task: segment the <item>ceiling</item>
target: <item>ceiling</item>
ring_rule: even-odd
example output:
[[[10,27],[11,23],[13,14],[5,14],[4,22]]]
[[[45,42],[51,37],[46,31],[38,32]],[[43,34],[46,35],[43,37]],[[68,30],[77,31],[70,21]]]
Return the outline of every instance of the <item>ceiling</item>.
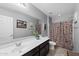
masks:
[[[25,7],[25,8],[17,3],[0,3],[0,8],[1,8],[13,11],[19,12],[25,14],[26,14],[26,11],[28,11],[28,6]]]
[[[40,10],[45,14],[48,15],[52,14],[53,15],[58,15],[59,16],[67,14],[73,14],[75,12],[76,6],[78,4],[74,3],[30,3]],[[14,10],[16,9],[17,11],[18,13],[18,11],[23,13],[26,14],[28,12],[25,12],[29,10],[29,7],[30,5],[27,6],[27,4],[25,2],[27,8],[25,9],[26,8],[21,8],[21,7],[16,5],[16,2],[14,6],[13,4],[2,3],[1,5],[0,3],[0,7],[5,8],[11,9]],[[27,10],[26,11],[26,9],[27,9]]]
[[[75,3],[32,3],[33,5],[39,9],[44,13],[48,15],[49,14],[59,15],[70,14],[74,13],[76,5]]]

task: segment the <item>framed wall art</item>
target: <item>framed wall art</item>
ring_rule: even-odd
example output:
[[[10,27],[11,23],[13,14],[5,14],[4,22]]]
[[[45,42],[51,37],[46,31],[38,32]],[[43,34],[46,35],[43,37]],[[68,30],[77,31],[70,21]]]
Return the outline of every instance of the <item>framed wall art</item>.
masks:
[[[27,22],[22,20],[17,20],[17,28],[25,28],[26,30],[27,26]]]

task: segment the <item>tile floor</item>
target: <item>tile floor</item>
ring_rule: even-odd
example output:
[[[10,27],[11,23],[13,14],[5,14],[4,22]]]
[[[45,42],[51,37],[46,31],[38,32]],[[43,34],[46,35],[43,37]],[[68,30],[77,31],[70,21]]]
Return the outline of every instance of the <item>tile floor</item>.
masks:
[[[63,48],[59,47],[58,47],[54,49],[50,49],[48,55],[46,56],[67,56],[67,50]]]

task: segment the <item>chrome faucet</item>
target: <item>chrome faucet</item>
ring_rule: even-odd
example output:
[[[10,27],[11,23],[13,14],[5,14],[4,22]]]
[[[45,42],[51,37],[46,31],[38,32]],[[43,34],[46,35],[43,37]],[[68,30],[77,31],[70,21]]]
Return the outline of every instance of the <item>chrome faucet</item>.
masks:
[[[23,42],[17,42],[16,45],[18,47],[20,47],[22,43]]]

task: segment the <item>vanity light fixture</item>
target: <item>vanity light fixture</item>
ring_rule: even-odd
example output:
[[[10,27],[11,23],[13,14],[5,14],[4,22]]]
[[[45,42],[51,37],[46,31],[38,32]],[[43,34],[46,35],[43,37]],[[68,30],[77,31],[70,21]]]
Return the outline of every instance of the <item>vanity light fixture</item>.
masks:
[[[16,4],[20,7],[26,8],[25,3],[18,3]]]

